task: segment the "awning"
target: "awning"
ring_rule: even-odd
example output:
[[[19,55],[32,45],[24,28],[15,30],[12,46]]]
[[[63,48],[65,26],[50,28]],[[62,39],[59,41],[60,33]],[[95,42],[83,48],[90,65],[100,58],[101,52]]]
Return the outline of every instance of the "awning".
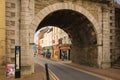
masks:
[[[64,46],[59,48],[62,50],[67,50],[72,49],[68,46]]]

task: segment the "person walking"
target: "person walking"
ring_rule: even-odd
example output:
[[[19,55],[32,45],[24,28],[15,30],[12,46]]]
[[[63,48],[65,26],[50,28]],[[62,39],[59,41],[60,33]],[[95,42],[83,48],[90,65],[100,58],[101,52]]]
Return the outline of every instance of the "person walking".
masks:
[[[50,59],[51,57],[51,51],[50,53],[49,48],[46,53],[46,57]]]
[[[62,61],[64,61],[64,54],[63,51],[61,57]]]

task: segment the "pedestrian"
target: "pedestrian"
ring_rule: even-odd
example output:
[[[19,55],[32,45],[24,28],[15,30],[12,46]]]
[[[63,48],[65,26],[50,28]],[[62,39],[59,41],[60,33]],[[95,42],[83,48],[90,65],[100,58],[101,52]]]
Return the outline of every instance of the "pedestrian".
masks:
[[[42,53],[43,57],[45,57],[45,52]]]
[[[62,61],[64,61],[64,53],[62,51],[61,59],[62,57]]]
[[[50,59],[51,57],[51,51],[50,53],[49,48],[46,53],[46,57]]]

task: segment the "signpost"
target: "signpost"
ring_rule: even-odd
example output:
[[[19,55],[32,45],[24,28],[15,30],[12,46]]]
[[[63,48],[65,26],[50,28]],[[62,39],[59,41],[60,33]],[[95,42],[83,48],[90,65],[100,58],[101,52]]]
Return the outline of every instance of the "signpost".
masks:
[[[15,46],[15,78],[20,78],[21,76],[21,47],[19,46]]]

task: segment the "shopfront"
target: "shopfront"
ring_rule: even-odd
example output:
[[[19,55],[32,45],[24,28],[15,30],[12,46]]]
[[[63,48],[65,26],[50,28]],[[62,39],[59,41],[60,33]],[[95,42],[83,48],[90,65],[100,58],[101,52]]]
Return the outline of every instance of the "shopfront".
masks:
[[[68,46],[62,46],[64,47],[60,47],[60,59],[63,60],[70,60],[70,47]]]
[[[56,44],[54,47],[53,45],[53,56],[52,54],[53,59],[59,59],[59,48]]]

